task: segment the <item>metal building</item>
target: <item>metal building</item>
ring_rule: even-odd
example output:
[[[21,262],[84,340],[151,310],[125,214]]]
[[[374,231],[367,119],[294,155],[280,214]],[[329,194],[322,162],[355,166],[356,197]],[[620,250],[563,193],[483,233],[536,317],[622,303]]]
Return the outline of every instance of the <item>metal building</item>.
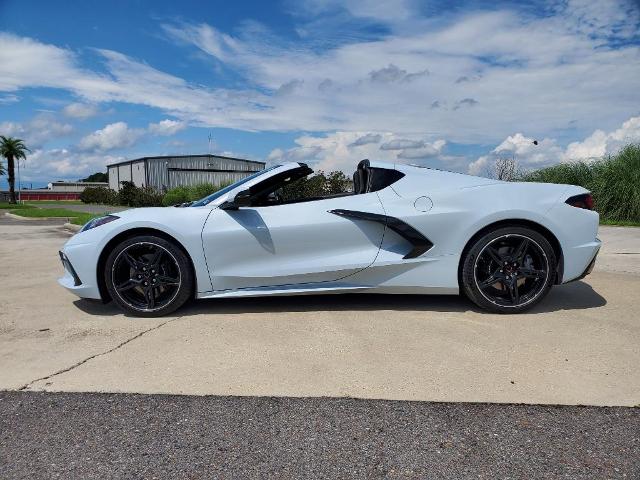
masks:
[[[215,155],[185,155],[183,156],[170,156],[144,157],[108,165],[109,187],[115,190],[119,190],[122,181],[131,181],[137,186],[150,186],[162,192],[175,187],[205,183],[210,183],[215,185],[237,181],[265,168],[265,162],[254,161]]]

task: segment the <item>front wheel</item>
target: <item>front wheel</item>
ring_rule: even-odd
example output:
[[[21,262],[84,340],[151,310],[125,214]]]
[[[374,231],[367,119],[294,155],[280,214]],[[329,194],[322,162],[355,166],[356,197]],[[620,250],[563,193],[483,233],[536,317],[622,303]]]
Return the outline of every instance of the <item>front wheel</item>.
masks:
[[[513,226],[499,228],[482,236],[475,241],[464,257],[462,269],[462,287],[466,295],[481,308],[498,313],[517,313],[530,308],[539,302],[548,293],[554,282],[557,262],[553,248],[547,239],[537,231],[524,227]]]
[[[162,316],[174,311],[185,303],[192,295],[194,282],[190,263],[185,253],[173,243],[160,237],[146,235],[129,238],[118,244],[108,256],[104,272],[105,283],[112,298],[122,309],[137,316],[150,317]]]

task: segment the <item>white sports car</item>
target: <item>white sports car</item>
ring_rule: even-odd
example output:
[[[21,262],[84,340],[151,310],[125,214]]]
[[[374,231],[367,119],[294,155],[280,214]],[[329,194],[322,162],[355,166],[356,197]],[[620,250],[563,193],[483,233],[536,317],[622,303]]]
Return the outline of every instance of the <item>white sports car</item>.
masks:
[[[284,201],[280,194],[286,185],[313,172],[305,163],[288,163],[263,170],[192,204],[175,207],[134,209],[92,220],[67,242],[60,254],[65,273],[59,284],[81,297],[114,301],[124,310],[138,316],[161,316],[177,309],[191,298],[206,298],[356,292],[431,294],[464,294],[481,308],[500,313],[520,312],[539,302],[554,285],[580,279],[590,272],[601,244],[596,236],[600,217],[592,209],[592,195],[580,186],[506,182],[419,167],[362,160],[354,174],[354,189],[352,193]]]

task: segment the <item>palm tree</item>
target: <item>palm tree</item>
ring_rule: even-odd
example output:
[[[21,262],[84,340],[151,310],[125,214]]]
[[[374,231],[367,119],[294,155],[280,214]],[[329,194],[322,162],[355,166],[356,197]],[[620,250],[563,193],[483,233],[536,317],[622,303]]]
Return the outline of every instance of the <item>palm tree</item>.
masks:
[[[30,152],[21,139],[9,137],[0,136],[0,155],[7,159],[8,180],[10,193],[10,203],[16,204],[15,185],[14,162],[26,158],[26,152]]]

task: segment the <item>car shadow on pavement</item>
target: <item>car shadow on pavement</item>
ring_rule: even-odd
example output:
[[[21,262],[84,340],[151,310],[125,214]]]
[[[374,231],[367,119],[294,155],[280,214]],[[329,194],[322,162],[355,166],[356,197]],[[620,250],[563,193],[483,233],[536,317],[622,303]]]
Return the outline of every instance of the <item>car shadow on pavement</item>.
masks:
[[[176,312],[176,316],[189,316],[203,314],[277,313],[282,312],[344,311],[374,311],[378,310],[452,312],[482,311],[463,296],[447,295],[396,295],[374,294],[335,294],[333,295],[308,295],[212,299],[193,301]],[[548,296],[528,313],[535,314],[567,310],[596,308],[606,305],[607,301],[588,284],[581,281],[553,287]],[[98,301],[78,300],[73,303],[81,310],[92,315],[108,316],[122,313],[113,303],[103,304]]]

